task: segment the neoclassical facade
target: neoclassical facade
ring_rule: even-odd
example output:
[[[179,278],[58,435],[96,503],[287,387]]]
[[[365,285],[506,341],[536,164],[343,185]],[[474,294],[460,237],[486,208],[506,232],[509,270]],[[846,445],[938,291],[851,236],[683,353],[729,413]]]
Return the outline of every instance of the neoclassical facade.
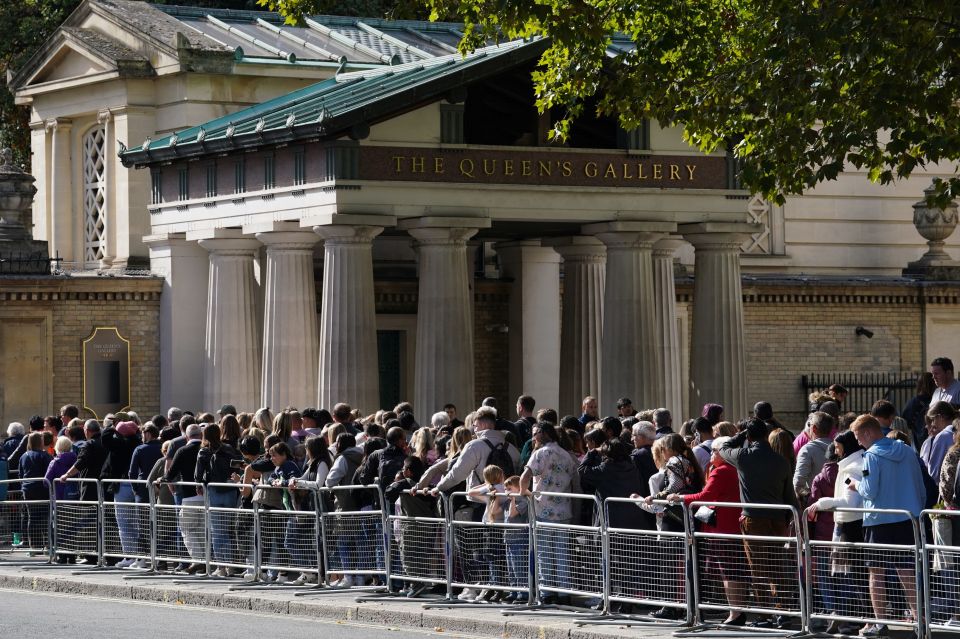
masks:
[[[244,408],[321,405],[344,399],[368,412],[400,397],[414,401],[421,416],[449,401],[468,408],[490,393],[507,402],[524,391],[564,413],[575,413],[584,394],[598,394],[607,413],[620,396],[687,415],[707,401],[719,401],[738,417],[757,399],[774,398],[785,412],[803,411],[799,376],[813,371],[917,370],[935,353],[959,357],[954,285],[904,279],[900,271],[926,248],[911,222],[912,207],[935,172],[882,188],[854,172],[777,207],[738,188],[735,165],[724,152],[706,156],[684,144],[680,131],[649,122],[636,131],[622,131],[611,118],[582,119],[564,146],[547,143],[549,119],[534,110],[529,74],[540,52],[539,43],[507,43],[460,57],[458,25],[319,17],[289,28],[275,14],[155,6],[130,0],[87,0],[14,80],[19,102],[32,108],[34,169],[39,185],[33,231],[77,267],[110,271],[143,264],[166,279],[161,299],[160,404],[212,408],[228,400]],[[875,327],[872,341],[853,332],[858,324]]]

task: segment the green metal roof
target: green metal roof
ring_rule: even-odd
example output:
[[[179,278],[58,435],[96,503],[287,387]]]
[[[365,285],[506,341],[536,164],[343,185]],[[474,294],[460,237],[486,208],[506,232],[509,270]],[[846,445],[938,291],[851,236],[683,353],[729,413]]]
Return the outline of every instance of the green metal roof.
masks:
[[[302,140],[340,137],[354,127],[382,120],[399,111],[439,99],[452,89],[500,72],[509,66],[537,58],[545,48],[545,40],[527,42],[518,40],[477,50],[464,57],[458,53],[400,65],[339,74],[335,77],[260,104],[154,140],[149,138],[137,147],[121,148],[119,156],[125,166],[142,166],[154,163]]]

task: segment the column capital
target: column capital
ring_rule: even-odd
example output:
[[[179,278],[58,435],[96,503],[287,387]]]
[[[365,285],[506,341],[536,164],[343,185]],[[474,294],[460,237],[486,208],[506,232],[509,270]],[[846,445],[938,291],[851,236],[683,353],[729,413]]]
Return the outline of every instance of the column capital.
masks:
[[[584,234],[593,235],[605,244],[608,249],[651,248],[654,242],[661,238],[664,234],[674,232],[677,224],[671,222],[643,221],[613,221],[584,225],[581,230]]]
[[[583,262],[604,263],[606,258],[606,246],[599,240],[592,236],[568,236],[570,237],[553,238],[542,241],[562,256],[564,262]]]
[[[234,256],[253,257],[262,245],[258,240],[251,238],[222,238],[218,239],[202,239],[197,243],[212,254],[220,256]]]
[[[673,258],[675,251],[686,243],[683,239],[675,236],[667,236],[657,241],[653,247],[654,257]]]
[[[397,226],[402,230],[410,232],[419,229],[452,229],[454,228],[473,229],[475,234],[479,229],[486,229],[491,227],[492,223],[490,219],[486,217],[430,216],[406,218],[398,222]]]
[[[324,226],[313,226],[313,232],[323,238],[326,244],[362,244],[369,243],[384,230],[382,226],[329,225]]]
[[[678,230],[686,241],[694,245],[696,250],[732,251],[739,250],[740,245],[752,235],[762,231],[762,225],[758,224],[734,222],[703,222],[699,223],[679,225]]]
[[[313,247],[319,240],[315,233],[308,231],[268,231],[256,233],[255,238],[261,243],[266,246],[268,251],[308,251],[312,253]]]
[[[452,227],[412,228],[406,230],[415,239],[418,246],[444,245],[453,246],[465,246],[467,242],[478,232],[479,228],[470,228],[456,226]]]

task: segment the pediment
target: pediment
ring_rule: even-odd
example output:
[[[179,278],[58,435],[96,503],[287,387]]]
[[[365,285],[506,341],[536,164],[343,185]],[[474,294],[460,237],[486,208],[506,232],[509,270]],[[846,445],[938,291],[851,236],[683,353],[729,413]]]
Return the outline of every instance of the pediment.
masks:
[[[116,64],[96,57],[85,51],[76,44],[64,41],[47,59],[26,83],[26,86],[56,81],[76,79],[118,69]]]

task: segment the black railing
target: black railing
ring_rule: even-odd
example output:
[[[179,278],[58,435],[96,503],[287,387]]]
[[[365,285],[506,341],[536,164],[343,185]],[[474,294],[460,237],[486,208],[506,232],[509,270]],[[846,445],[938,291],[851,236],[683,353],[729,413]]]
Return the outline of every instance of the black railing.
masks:
[[[803,401],[803,411],[809,410],[809,397],[813,392],[826,390],[831,384],[838,384],[850,391],[842,406],[843,411],[861,413],[869,412],[874,402],[881,399],[885,399],[893,403],[899,412],[915,394],[916,383],[920,373],[915,371],[898,371],[894,372],[830,372],[802,375],[801,383],[804,390]]]
[[[51,258],[45,255],[39,255],[35,253],[25,253],[23,254],[15,254],[0,258],[0,274],[19,275],[30,275],[49,274],[56,269],[62,258]]]

